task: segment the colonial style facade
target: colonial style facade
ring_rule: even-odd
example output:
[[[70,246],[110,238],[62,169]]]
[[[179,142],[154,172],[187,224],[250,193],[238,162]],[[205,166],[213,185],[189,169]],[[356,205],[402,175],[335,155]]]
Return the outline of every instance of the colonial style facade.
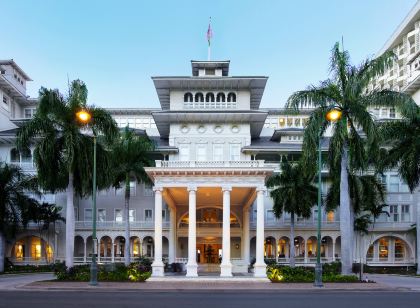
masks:
[[[156,145],[157,157],[154,167],[146,168],[154,186],[131,182],[130,239],[124,236],[124,197],[121,189],[100,190],[97,196],[98,262],[103,263],[124,261],[124,243],[129,240],[131,257],[146,256],[153,259],[153,276],[164,276],[164,263],[179,263],[189,277],[197,276],[201,272],[218,272],[223,276],[246,272],[252,263],[255,276],[265,276],[266,261],[271,259],[281,263],[289,263],[289,245],[295,245],[298,265],[313,265],[319,252],[323,262],[340,261],[340,236],[338,212],[322,212],[321,250],[317,252],[316,237],[317,212],[315,206],[310,220],[297,217],[295,239],[289,237],[290,217],[286,212],[279,220],[274,217],[269,193],[265,185],[266,178],[278,171],[281,159],[296,160],[300,158],[304,127],[312,109],[311,104],[303,103],[301,113],[292,116],[283,109],[259,108],[268,77],[262,76],[230,76],[230,61],[191,61],[192,74],[188,76],[166,77],[152,77],[161,107],[157,109],[108,109],[118,125],[143,130]],[[419,228],[415,231],[420,222],[420,193],[418,187],[412,195],[395,171],[388,171],[382,179],[387,188],[387,200],[389,216],[383,214],[370,229],[368,235],[355,234],[354,260],[377,266],[410,266],[418,263],[419,247]],[[30,79],[14,61],[0,61],[0,160],[19,165],[27,172],[35,173],[32,156],[33,148],[18,152],[14,144],[17,127],[33,116],[37,102],[27,98],[25,87]],[[419,103],[418,67],[414,65],[419,57],[419,9],[417,5],[381,52],[389,49],[404,50],[405,58],[396,60],[396,70],[378,78],[371,88],[386,87],[408,92]],[[14,264],[50,262],[64,259],[66,245],[63,224],[58,224],[56,229],[40,232],[35,224],[7,244],[6,256]],[[75,207],[75,222],[67,221],[75,224],[74,263],[89,263],[93,249],[92,232],[92,208],[90,199],[77,199]],[[382,108],[371,112],[379,120],[399,117],[394,109]],[[46,195],[44,200],[66,207],[64,194]],[[328,187],[328,171],[326,167],[322,170],[323,177],[322,190],[324,194]],[[329,137],[327,133],[322,150],[326,153]],[[393,74],[402,70],[404,74],[393,81]]]

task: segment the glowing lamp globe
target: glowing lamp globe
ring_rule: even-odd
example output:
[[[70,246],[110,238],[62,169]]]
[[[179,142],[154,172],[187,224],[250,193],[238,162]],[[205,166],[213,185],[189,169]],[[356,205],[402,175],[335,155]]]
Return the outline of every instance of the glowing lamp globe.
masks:
[[[342,114],[343,113],[339,110],[337,109],[333,109],[327,113],[326,117],[328,121],[333,122],[337,121],[341,118]]]
[[[79,120],[83,123],[88,123],[90,121],[91,117],[90,113],[86,112],[88,111],[83,110],[78,112],[77,111],[76,115]]]

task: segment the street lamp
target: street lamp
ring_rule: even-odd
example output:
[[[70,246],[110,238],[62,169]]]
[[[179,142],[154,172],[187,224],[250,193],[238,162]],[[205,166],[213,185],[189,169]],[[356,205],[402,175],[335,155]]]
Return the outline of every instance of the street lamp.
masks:
[[[93,202],[92,211],[92,223],[93,221],[92,230],[93,250],[92,259],[90,273],[90,285],[95,286],[98,284],[97,279],[97,273],[98,271],[96,259],[97,248],[96,225],[96,135],[94,131],[93,132],[94,151],[93,156],[93,181],[92,204]],[[90,113],[83,109],[75,114],[79,121],[85,125],[89,123],[92,117]]]
[[[322,280],[322,268],[320,252],[321,248],[321,204],[322,200],[321,195],[321,182],[322,162],[322,158],[321,153],[322,155],[321,146],[322,132],[321,129],[319,133],[318,150],[318,190],[317,219],[317,257],[315,269],[315,279],[314,286],[319,287],[323,287]],[[326,115],[326,119],[330,122],[335,122],[341,119],[342,111],[338,108],[334,108],[328,111]]]

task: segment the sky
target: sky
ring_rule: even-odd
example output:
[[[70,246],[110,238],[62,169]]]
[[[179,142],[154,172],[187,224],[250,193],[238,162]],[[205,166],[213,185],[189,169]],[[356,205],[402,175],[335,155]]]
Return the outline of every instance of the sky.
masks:
[[[102,107],[153,108],[160,107],[151,76],[191,76],[190,60],[207,60],[207,45],[206,34],[210,15],[212,19],[213,38],[212,43],[212,60],[231,60],[230,75],[269,76],[261,107],[272,108],[282,107],[291,93],[328,78],[328,64],[332,45],[343,38],[345,49],[349,50],[354,63],[375,55],[382,47],[414,5],[416,0],[271,0],[207,0],[148,1],[106,0],[0,0],[1,24],[0,59],[13,59],[34,81],[28,83],[27,92],[32,97],[36,97],[41,86],[67,92],[68,79],[81,79],[86,83],[89,91],[89,103]]]

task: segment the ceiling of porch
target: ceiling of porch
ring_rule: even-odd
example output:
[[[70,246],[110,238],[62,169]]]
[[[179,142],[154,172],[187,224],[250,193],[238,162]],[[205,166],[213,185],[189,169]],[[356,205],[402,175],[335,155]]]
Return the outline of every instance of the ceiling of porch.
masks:
[[[196,200],[197,207],[222,206],[223,204],[223,196],[222,192],[221,187],[199,187],[197,190],[197,202]],[[231,193],[231,206],[240,206],[245,204],[249,199],[254,192],[256,188],[237,188],[233,187]],[[174,187],[176,188],[165,188],[168,194],[172,199],[177,206],[188,206],[188,201],[189,197],[188,192],[186,188]]]

